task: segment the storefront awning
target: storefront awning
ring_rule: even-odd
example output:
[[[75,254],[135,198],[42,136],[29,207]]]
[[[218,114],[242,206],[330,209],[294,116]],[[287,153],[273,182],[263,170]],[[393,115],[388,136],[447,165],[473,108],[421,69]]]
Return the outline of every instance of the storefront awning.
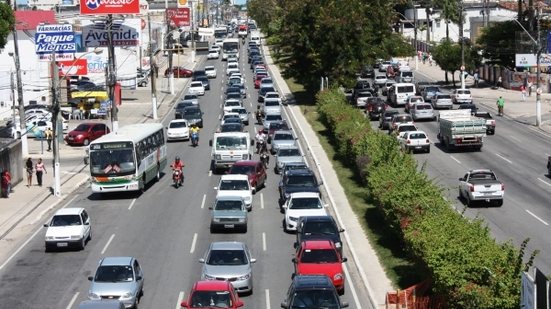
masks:
[[[106,91],[79,91],[71,93],[71,97],[74,98],[100,98],[107,99],[108,97],[108,95]]]

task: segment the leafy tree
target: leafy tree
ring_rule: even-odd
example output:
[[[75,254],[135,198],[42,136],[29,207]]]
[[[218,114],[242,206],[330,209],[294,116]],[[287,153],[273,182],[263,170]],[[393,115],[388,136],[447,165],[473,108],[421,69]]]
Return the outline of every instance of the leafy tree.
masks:
[[[7,38],[9,34],[13,29],[15,22],[15,17],[12,9],[10,4],[5,2],[0,2],[0,48],[4,48],[7,43]]]
[[[506,21],[504,22],[496,23],[492,24],[488,27],[482,29],[482,35],[477,39],[478,46],[482,53],[483,58],[486,59],[486,63],[490,64],[499,65],[513,70],[515,66],[515,43],[514,34],[518,31],[522,31],[522,29],[517,25],[515,21]]]

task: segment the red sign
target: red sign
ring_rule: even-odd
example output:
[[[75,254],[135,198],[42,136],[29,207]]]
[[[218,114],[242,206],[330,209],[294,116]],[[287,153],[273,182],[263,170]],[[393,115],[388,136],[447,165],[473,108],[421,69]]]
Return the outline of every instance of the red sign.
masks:
[[[169,19],[172,26],[179,27],[186,26],[190,26],[190,8],[169,8],[171,9],[166,9],[167,19]]]
[[[73,61],[59,61],[57,62],[59,71],[59,76],[62,77],[72,75],[77,76],[81,76],[89,74],[87,68],[88,66],[86,57],[81,59],[77,59]]]
[[[140,14],[140,5],[139,0],[80,0],[80,13],[83,14],[93,15],[108,14]]]

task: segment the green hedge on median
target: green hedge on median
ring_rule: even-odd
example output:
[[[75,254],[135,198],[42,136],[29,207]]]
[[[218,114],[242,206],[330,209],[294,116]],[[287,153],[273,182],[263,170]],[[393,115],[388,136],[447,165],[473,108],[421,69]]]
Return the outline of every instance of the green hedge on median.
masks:
[[[353,165],[362,181],[366,185],[378,207],[384,215],[387,222],[402,239],[408,252],[425,266],[431,275],[433,283],[433,291],[447,299],[449,308],[502,308],[518,308],[520,301],[520,274],[523,269],[522,253],[510,243],[501,244],[496,242],[483,222],[479,220],[471,221],[458,214],[444,198],[441,189],[428,178],[423,168],[419,168],[413,156],[401,151],[395,137],[371,129],[370,121],[359,110],[348,104],[342,92],[335,88],[318,93],[317,97],[318,111],[332,138],[332,142],[341,160]]]

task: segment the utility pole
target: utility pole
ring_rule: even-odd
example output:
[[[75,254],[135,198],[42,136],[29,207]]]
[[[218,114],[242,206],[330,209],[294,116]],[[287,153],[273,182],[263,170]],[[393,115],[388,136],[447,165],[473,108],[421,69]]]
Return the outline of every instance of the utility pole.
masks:
[[[195,40],[198,39],[198,33],[195,33],[195,14],[194,10],[193,1],[188,1],[190,2],[191,20],[192,46],[191,59],[192,62],[195,63],[195,52],[196,54]]]
[[[418,53],[417,34],[417,9],[414,2],[412,2],[414,21],[414,42],[415,60],[415,69],[418,70]]]
[[[15,130],[16,127],[16,116],[15,97],[15,81],[14,77],[15,73],[16,72],[12,71],[10,73],[10,80],[11,94],[12,108],[13,114],[13,118],[12,125]],[[17,131],[13,130],[12,131],[14,132],[13,137],[14,139],[18,139],[17,135]]]
[[[60,163],[59,143],[60,133],[62,136],[62,129],[59,124],[60,105],[58,88],[59,84],[59,71],[56,60],[56,56],[55,52],[50,55],[52,56],[50,69],[51,67],[52,84],[51,88],[52,94],[52,103],[53,113],[52,117],[53,135],[53,160],[54,182],[53,192],[54,196],[59,197],[61,196]]]
[[[151,21],[150,14],[148,11],[148,22],[149,44],[149,48],[150,68],[151,90],[152,111],[153,119],[157,119],[157,106],[156,85],[156,72],[157,70],[154,64],[153,47],[152,42]],[[171,75],[172,77],[172,71],[170,68]]]
[[[537,50],[536,59],[536,77],[537,81],[536,100],[536,126],[540,126],[542,122],[541,113],[541,95],[542,91],[540,83],[540,60],[542,51],[541,40],[540,17],[540,9],[538,5],[537,11],[538,10],[536,18],[537,28],[536,26],[537,36],[537,42],[536,46]]]
[[[460,71],[461,89],[465,89],[465,77],[464,72],[465,68],[464,49],[464,38],[463,36],[464,32],[463,28],[464,20],[464,4],[463,0],[461,0],[460,12],[459,33],[459,38],[461,41],[461,66]]]
[[[115,91],[115,86],[117,78],[116,75],[116,68],[115,55],[113,41],[113,15],[108,13],[107,19],[106,26],[108,34],[108,61],[107,76],[106,85],[108,89],[108,93],[109,99],[111,103],[111,111],[112,131],[117,133],[118,129],[118,107],[116,106],[114,93]]]
[[[171,95],[174,95],[175,91],[174,86],[174,80],[173,61],[174,35],[172,31],[171,32],[170,19],[167,12],[165,15],[166,20],[167,34],[166,50],[168,50],[168,56],[169,78],[169,91]]]

